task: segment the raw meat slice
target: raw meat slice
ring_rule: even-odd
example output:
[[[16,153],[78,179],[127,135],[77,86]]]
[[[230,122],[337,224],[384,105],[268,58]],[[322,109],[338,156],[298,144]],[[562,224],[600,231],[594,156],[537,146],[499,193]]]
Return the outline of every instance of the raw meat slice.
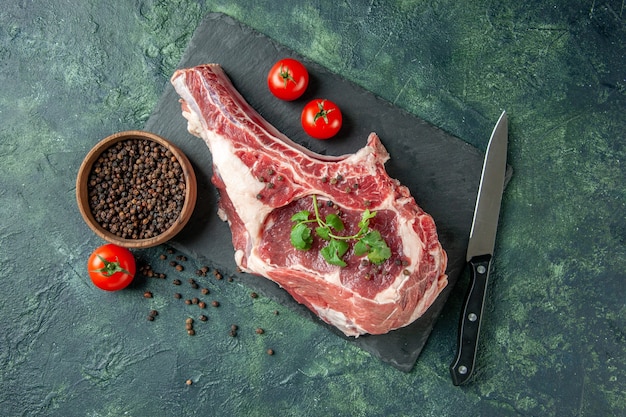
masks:
[[[448,257],[440,245],[433,219],[418,206],[407,188],[388,176],[384,168],[389,155],[376,134],[369,134],[366,146],[354,154],[335,157],[318,155],[290,140],[260,116],[242,97],[218,64],[208,64],[176,71],[170,80],[181,99],[183,115],[188,121],[188,132],[203,139],[211,151],[213,162],[213,182],[220,194],[219,215],[231,228],[236,263],[244,271],[269,278],[286,290],[297,301],[305,305],[326,322],[337,327],[346,335],[383,334],[411,323],[424,313],[447,284],[446,266]],[[302,210],[313,211],[312,195],[317,196],[321,214],[339,213],[346,227],[346,235],[354,234],[364,209],[378,212],[369,225],[380,232],[393,253],[391,257],[379,266],[356,256],[351,248],[345,256],[346,268],[328,264],[320,254],[323,241],[317,237],[310,251],[296,250],[290,243],[291,216]]]

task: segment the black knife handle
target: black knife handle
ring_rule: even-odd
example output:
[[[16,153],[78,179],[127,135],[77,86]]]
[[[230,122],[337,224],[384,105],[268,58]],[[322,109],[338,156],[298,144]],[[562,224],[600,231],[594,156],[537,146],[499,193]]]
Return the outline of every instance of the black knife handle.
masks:
[[[462,314],[459,324],[458,345],[456,358],[450,366],[450,370],[453,384],[457,386],[467,382],[470,378],[474,370],[477,349],[488,279],[492,256],[490,255],[485,255],[472,258],[469,262],[470,268],[470,285],[463,306]]]

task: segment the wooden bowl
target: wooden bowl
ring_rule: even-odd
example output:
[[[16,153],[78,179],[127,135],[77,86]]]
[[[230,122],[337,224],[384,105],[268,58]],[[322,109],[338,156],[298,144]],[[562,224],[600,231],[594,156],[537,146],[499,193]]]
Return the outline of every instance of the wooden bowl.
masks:
[[[79,210],[87,225],[99,236],[106,241],[127,248],[149,248],[167,242],[180,232],[192,215],[195,206],[197,194],[197,185],[194,171],[188,159],[180,149],[170,142],[155,134],[143,131],[132,130],[117,133],[107,137],[94,146],[87,155],[80,166],[76,182],[76,196]],[[102,227],[96,220],[89,203],[89,177],[93,166],[103,152],[118,142],[130,139],[149,140],[158,144],[170,151],[182,168],[185,183],[184,202],[179,215],[167,229],[159,234],[151,237],[134,239],[124,238]]]

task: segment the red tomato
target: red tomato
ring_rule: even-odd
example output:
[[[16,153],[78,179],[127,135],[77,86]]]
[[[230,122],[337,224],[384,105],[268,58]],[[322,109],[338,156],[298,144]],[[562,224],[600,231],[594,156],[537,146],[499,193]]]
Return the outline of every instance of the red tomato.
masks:
[[[274,65],[270,70],[267,77],[267,81],[270,92],[279,99],[290,101],[294,100],[302,96],[308,85],[309,79],[309,75],[307,70],[303,64],[296,60],[291,58],[286,58],[278,61]]]
[[[341,128],[342,124],[342,115],[338,106],[330,100],[322,99],[315,99],[306,104],[302,112],[301,121],[303,128],[308,135],[318,139],[327,139],[337,134]]]
[[[114,291],[123,289],[130,284],[134,277],[136,270],[136,264],[134,256],[128,249],[112,244],[106,244],[93,251],[88,260],[87,268],[92,282],[99,288],[108,291]]]

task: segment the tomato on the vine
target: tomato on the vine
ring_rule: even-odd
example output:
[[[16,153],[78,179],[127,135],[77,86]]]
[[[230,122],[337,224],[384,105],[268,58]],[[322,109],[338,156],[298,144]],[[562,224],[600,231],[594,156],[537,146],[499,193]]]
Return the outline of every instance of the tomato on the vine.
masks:
[[[314,99],[305,105],[301,117],[301,121],[303,128],[308,135],[318,139],[328,139],[337,134],[341,128],[342,124],[342,115],[338,106],[332,101],[324,99]]]
[[[291,58],[284,58],[275,63],[268,73],[267,79],[268,87],[271,93],[278,98],[283,100],[290,101],[294,100],[302,96],[308,85],[309,79],[309,75],[305,66],[300,62]]]
[[[106,244],[95,249],[88,259],[87,268],[92,282],[99,288],[108,291],[115,291],[120,290],[128,286],[132,281],[135,275],[136,269],[136,264],[134,256],[128,249],[112,244]]]

